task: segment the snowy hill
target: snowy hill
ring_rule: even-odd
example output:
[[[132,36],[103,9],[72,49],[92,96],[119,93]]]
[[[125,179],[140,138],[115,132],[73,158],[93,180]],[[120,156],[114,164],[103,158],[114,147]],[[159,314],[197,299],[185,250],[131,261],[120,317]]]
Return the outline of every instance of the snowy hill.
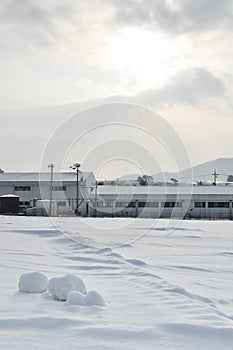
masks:
[[[193,167],[193,178],[196,180],[201,181],[212,181],[213,177],[212,174],[214,171],[214,169],[216,169],[218,174],[219,174],[218,179],[220,181],[226,181],[228,176],[228,175],[233,174],[233,158],[219,158],[201,164]],[[185,181],[190,179],[190,169],[185,169],[179,172],[179,174],[175,173],[170,173],[168,172],[164,174],[158,174],[154,175],[154,178],[160,180],[164,177],[165,175],[166,179],[175,178],[179,178],[181,182],[183,180]]]
[[[199,181],[212,181],[213,177],[212,174],[216,168],[218,175],[218,181],[226,181],[228,176],[229,175],[233,175],[233,158],[218,158],[195,166],[191,170],[190,168],[182,170],[178,173],[168,172],[163,172],[156,174],[152,175],[155,181],[160,181],[169,180],[172,178],[180,179],[180,181],[188,181],[192,179],[190,177],[193,170],[193,179]],[[122,179],[130,180],[133,179],[137,179],[138,176],[142,176],[139,174],[130,174],[121,178]]]

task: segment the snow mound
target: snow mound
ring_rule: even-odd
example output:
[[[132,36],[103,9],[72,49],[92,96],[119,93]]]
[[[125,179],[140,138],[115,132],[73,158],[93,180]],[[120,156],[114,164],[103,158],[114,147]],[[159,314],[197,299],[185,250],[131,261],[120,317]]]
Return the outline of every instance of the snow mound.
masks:
[[[76,290],[82,293],[82,294],[86,294],[87,292],[85,285],[82,279],[79,277],[75,275],[71,274],[68,274],[64,277],[66,277],[73,282],[75,286],[75,290]]]
[[[66,305],[78,305],[82,306],[86,305],[85,298],[85,296],[81,293],[78,291],[71,291],[68,295],[66,302]]]
[[[90,290],[92,291],[89,291],[85,298],[86,304],[90,306],[95,305],[101,306],[105,306],[105,302],[104,299],[101,294],[100,294],[96,291],[94,290]]]
[[[21,275],[19,279],[18,286],[20,291],[31,293],[41,293],[46,291],[48,286],[48,280],[46,276],[42,273],[38,272],[29,272]]]
[[[54,297],[54,299],[62,301],[66,301],[69,293],[72,291],[78,291],[83,294],[86,294],[86,288],[84,283],[80,277],[70,274],[69,274],[62,277],[56,277],[49,280],[49,282],[48,286],[50,294]]]

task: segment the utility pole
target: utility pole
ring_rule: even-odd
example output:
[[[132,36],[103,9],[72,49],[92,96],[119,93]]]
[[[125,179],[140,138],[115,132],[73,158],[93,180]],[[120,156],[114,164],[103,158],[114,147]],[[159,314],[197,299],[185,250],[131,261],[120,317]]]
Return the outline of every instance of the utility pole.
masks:
[[[53,187],[52,189],[53,185],[53,172],[54,166],[52,163],[49,165],[47,166],[51,169],[50,176],[50,202],[49,211],[49,215],[52,216],[52,197]]]
[[[76,170],[76,208],[75,213],[77,217],[79,213],[79,211],[78,213],[79,201],[79,169],[81,165],[79,163],[75,163],[69,167],[72,168],[70,169]]]
[[[217,172],[215,168],[213,175],[212,173],[213,179],[213,185],[216,186],[217,178],[219,174]]]

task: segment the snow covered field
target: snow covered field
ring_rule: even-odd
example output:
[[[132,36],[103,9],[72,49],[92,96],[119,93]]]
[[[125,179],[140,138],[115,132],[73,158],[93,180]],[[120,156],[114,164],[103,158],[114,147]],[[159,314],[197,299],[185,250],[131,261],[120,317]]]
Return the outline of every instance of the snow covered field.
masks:
[[[0,221],[0,269],[1,273],[0,290],[0,349],[94,349],[98,350],[109,349],[125,350],[132,349],[169,349],[173,350],[192,349],[229,350],[233,348],[233,221],[181,221],[134,219],[99,219],[59,218],[13,217],[1,216]],[[88,291],[96,289],[103,297],[107,306],[74,306],[54,299],[48,292],[40,293],[26,293],[18,291],[18,281],[21,273],[37,271],[44,273],[48,278],[60,277],[66,274],[74,274],[82,278]]]

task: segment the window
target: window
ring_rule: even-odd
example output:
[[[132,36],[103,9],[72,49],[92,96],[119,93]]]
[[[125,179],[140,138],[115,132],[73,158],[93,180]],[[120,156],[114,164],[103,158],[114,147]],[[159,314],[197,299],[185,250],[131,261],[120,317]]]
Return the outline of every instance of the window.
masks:
[[[195,208],[205,208],[206,207],[206,203],[204,202],[195,202]]]
[[[140,207],[145,207],[154,208],[158,208],[159,206],[159,202],[139,202],[138,205]]]
[[[52,191],[66,191],[66,186],[52,186]]]
[[[20,200],[19,205],[25,207],[29,207],[30,206],[30,202],[28,201],[21,201]]]
[[[163,202],[161,203],[162,207],[167,208],[172,208],[177,207],[181,208],[182,206],[182,202]]]
[[[132,202],[127,203],[126,207],[128,208],[132,208],[136,207],[136,202],[134,201],[130,201]]]
[[[208,202],[208,207],[211,208],[229,208],[229,202]]]
[[[14,189],[16,191],[31,191],[31,186],[15,186]]]
[[[154,207],[158,208],[159,206],[159,202],[147,202],[146,205],[146,207],[150,207],[154,208]]]
[[[136,201],[126,202],[122,202],[118,201],[120,202],[115,202],[115,206],[119,208],[119,207],[122,208],[135,208],[136,206]]]
[[[127,203],[123,202],[115,202],[115,206],[118,207],[125,207]]]
[[[113,207],[113,202],[111,201],[97,201],[96,203],[96,207],[103,208],[109,207]],[[94,205],[95,207],[95,203],[94,201]]]
[[[113,207],[113,202],[111,201],[107,201],[103,202],[103,207]]]

